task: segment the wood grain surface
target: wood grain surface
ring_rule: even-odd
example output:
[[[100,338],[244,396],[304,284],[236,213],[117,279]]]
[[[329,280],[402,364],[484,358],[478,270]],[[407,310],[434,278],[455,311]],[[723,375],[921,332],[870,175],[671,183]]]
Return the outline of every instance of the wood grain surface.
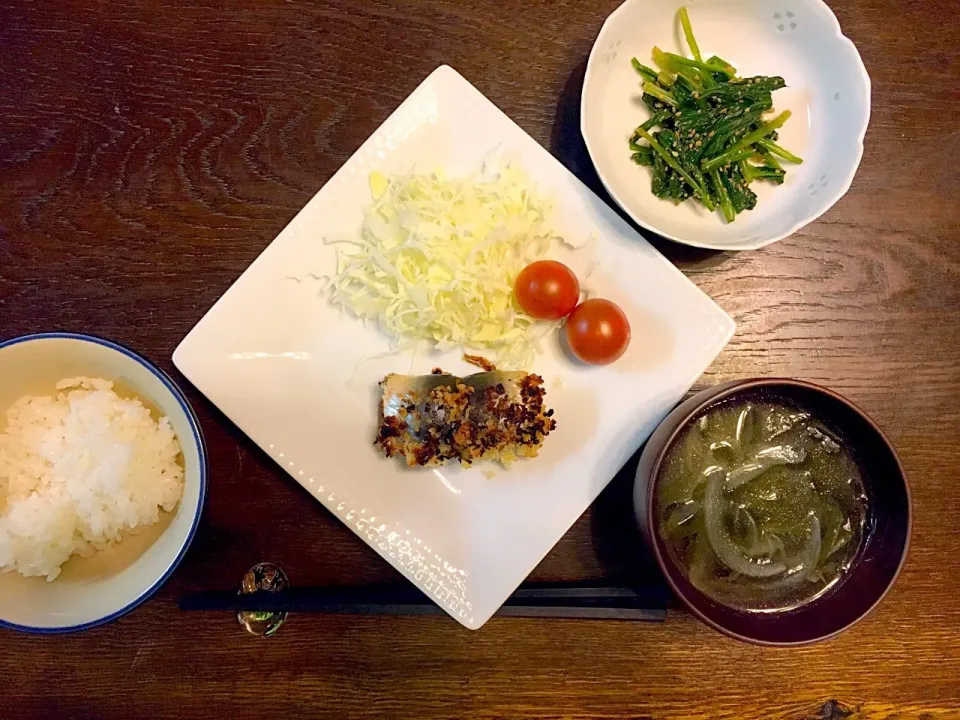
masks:
[[[471,633],[447,618],[293,617],[277,636],[264,642],[245,635],[230,615],[180,614],[175,600],[190,589],[232,588],[250,564],[269,558],[284,566],[298,585],[401,582],[397,574],[290,479],[193,389],[188,387],[209,442],[212,476],[207,506],[196,542],[172,579],[146,606],[104,628],[58,638],[0,632],[0,717],[157,718],[187,717],[434,718],[960,718],[960,182],[957,175],[960,33],[955,0],[832,0],[844,31],[858,46],[873,80],[873,114],[862,165],[849,193],[825,216],[782,243],[744,254],[697,252],[654,239],[657,246],[737,320],[739,332],[698,384],[751,376],[793,376],[827,384],[862,405],[892,437],[911,479],[916,523],[910,557],[897,586],[873,615],[837,640],[797,650],[762,649],[728,640],[676,609],[665,624],[497,619]],[[93,332],[130,345],[171,373],[174,346],[327,179],[419,82],[440,63],[450,63],[593,188],[600,189],[579,135],[579,94],[587,55],[601,24],[619,0],[233,0],[156,0],[120,3],[101,0],[2,0],[0,18],[0,338],[53,329]],[[628,467],[534,572],[533,579],[639,578],[650,571],[634,556]]]

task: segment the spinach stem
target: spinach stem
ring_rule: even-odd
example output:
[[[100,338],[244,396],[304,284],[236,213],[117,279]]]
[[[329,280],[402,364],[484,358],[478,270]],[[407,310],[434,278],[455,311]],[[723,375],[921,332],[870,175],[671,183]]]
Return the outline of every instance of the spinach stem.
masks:
[[[759,145],[763,141],[758,141],[758,152],[763,161],[768,165],[778,170],[782,170],[782,166],[774,155],[767,149]]]
[[[678,161],[653,138],[654,137],[641,127],[636,130],[637,134],[649,143],[653,150],[659,154],[671,169],[678,173],[696,192],[707,209],[713,211],[715,207],[710,199],[709,195],[703,186],[702,186],[680,165]]]
[[[734,76],[730,68],[720,65],[716,65],[693,59],[687,58],[673,53],[661,51],[656,45],[653,50],[653,57],[655,62],[666,70],[670,70],[676,66],[685,66],[694,68],[711,73],[720,73],[732,79]]]
[[[643,129],[648,131],[655,127],[660,125],[673,114],[667,109],[663,109],[656,112],[646,121],[640,126]],[[636,135],[636,130],[634,134]]]
[[[639,62],[640,61],[634,56],[631,60],[631,64],[636,71],[647,81],[656,82],[657,78],[657,72],[651,68]]]
[[[665,88],[669,88],[672,87],[676,80],[675,76],[670,73],[666,71],[661,71],[657,76],[657,80],[659,84]]]
[[[674,107],[678,107],[678,102],[674,96],[654,83],[648,82],[645,81],[642,85],[643,92],[650,95],[659,100]]]
[[[718,156],[703,163],[703,169],[708,172],[730,162],[741,150],[755,143],[783,125],[792,114],[790,110],[786,110],[769,122],[762,125],[756,130],[748,134],[738,142]]]
[[[795,155],[777,144],[771,140],[764,138],[757,141],[757,144],[774,154],[791,163],[798,164],[802,164],[803,160],[799,156]]]
[[[729,163],[733,163],[748,159],[752,157],[758,153],[753,147],[748,147],[741,150],[732,157],[730,158]]]
[[[691,52],[695,60],[702,62],[702,58],[699,47],[695,39],[687,8],[683,6],[679,12],[679,17],[686,41]]]
[[[720,208],[727,222],[732,223],[735,219],[736,213],[725,187],[719,175],[718,171],[714,168],[709,174],[715,188],[717,194],[720,200]]]

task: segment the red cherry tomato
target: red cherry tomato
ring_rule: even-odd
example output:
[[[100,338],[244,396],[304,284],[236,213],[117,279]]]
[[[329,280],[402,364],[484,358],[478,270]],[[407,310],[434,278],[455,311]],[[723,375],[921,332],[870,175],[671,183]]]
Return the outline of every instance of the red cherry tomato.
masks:
[[[596,298],[587,300],[576,307],[565,322],[565,330],[569,348],[578,359],[588,364],[599,365],[611,363],[621,357],[629,344],[631,336],[629,321],[619,306],[608,300]]]
[[[534,318],[541,320],[557,320],[570,314],[576,306],[580,295],[579,283],[574,273],[562,263],[549,260],[533,262],[523,269],[516,278],[514,289],[517,300],[522,310]]]

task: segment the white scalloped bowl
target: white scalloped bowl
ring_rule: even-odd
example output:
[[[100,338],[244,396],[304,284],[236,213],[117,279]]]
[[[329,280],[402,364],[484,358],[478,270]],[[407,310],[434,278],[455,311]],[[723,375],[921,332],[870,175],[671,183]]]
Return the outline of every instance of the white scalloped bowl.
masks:
[[[627,0],[606,19],[590,55],[581,96],[581,131],[600,178],[613,198],[639,225],[662,236],[687,245],[720,250],[756,249],[787,237],[829,210],[848,190],[859,165],[870,114],[870,79],[854,44],[842,35],[836,16],[819,0]],[[640,99],[639,77],[629,62],[633,55],[648,65],[653,46],[690,56],[675,14],[687,5],[697,42],[705,55],[717,54],[735,65],[741,75],[781,75],[789,86],[773,94],[776,111],[790,109],[793,115],[780,131],[780,143],[805,159],[802,165],[787,165],[787,178],[782,187],[760,181],[752,185],[759,197],[756,209],[739,215],[734,223],[726,224],[718,211],[712,214],[693,201],[676,206],[651,194],[649,169],[633,164],[627,142],[635,127],[650,116]]]

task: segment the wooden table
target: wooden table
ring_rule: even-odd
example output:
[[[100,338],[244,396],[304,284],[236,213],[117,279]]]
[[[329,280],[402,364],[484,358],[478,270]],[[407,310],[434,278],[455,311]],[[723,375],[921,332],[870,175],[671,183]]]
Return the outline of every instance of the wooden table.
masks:
[[[657,240],[657,246],[737,320],[739,332],[698,385],[757,375],[801,377],[831,386],[863,406],[892,437],[910,476],[916,506],[911,556],[895,589],[871,617],[834,641],[798,650],[760,649],[726,639],[677,609],[664,624],[496,619],[474,634],[445,617],[404,618],[296,616],[272,640],[246,636],[230,614],[181,614],[175,601],[189,590],[233,587],[252,562],[272,558],[301,585],[402,582],[397,574],[292,481],[192,388],[188,389],[209,440],[212,479],[205,515],[193,547],[172,580],[148,604],[111,625],[77,635],[44,638],[0,631],[0,717],[307,717],[844,718],[960,718],[960,232],[957,129],[960,29],[952,0],[851,0],[833,5],[846,33],[858,46],[873,80],[873,115],[861,169],[848,195],[820,220],[772,247],[739,255],[697,252]],[[450,63],[595,189],[599,187],[578,132],[578,101],[586,57],[603,20],[620,0],[411,0],[87,2],[6,0],[0,14],[0,339],[50,328],[92,332],[129,344],[172,373],[171,352],[180,339],[378,124],[437,64]],[[621,474],[532,575],[535,580],[636,577],[628,550],[630,471]]]

